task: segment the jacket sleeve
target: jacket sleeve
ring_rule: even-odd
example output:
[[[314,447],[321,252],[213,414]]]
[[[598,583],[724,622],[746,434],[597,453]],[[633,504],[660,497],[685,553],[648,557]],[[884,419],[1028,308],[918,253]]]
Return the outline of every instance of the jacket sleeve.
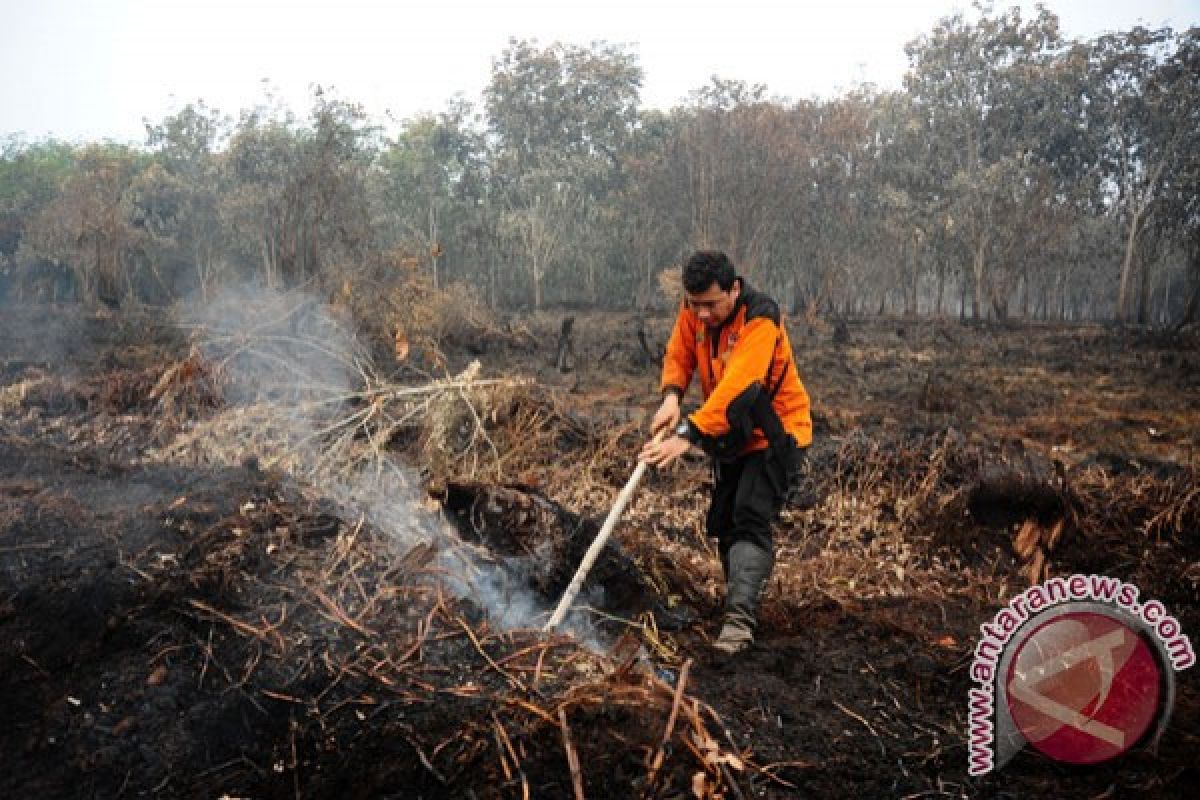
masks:
[[[695,371],[697,360],[695,349],[696,321],[686,309],[681,307],[666,347],[660,387],[660,391],[664,393],[670,390],[677,390],[681,400],[686,392]]]
[[[727,413],[730,403],[755,382],[763,383],[767,375],[779,336],[779,327],[770,318],[758,318],[749,322],[744,328],[741,336],[729,354],[729,358],[721,379],[703,405],[690,416],[690,422],[705,436],[717,436],[727,433],[730,429]]]

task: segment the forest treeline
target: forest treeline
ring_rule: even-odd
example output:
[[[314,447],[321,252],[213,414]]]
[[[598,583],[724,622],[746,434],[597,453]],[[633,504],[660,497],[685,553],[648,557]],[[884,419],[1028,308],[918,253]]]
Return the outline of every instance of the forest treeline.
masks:
[[[270,97],[233,117],[197,101],[147,125],[144,145],[0,139],[0,302],[71,301],[116,305],[172,303],[245,282],[330,293],[364,291],[414,275],[436,287],[463,283],[483,302],[498,308],[588,307],[630,309],[663,303],[658,276],[699,246],[726,249],[749,279],[783,299],[793,312],[841,315],[879,313],[1185,324],[1200,314],[1200,30],[1134,29],[1080,41],[1065,38],[1051,10],[1026,19],[1017,8],[947,17],[906,47],[909,65],[900,91],[860,85],[829,99],[772,98],[765,87],[716,78],[669,112],[640,106],[641,67],[630,49],[605,43],[582,46],[511,39],[478,103],[453,97],[442,112],[417,115],[388,136],[360,105],[315,87],[308,113],[299,116]]]

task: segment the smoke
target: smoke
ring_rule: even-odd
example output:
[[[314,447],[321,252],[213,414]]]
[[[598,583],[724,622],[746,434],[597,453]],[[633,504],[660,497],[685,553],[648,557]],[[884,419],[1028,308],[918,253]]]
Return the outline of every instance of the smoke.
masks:
[[[353,514],[363,514],[379,530],[385,531],[399,554],[423,543],[436,549],[447,590],[484,608],[493,627],[500,629],[541,627],[550,611],[528,584],[528,558],[497,559],[462,540],[440,509],[430,509],[418,475],[382,450],[363,445],[363,427],[340,423],[361,416],[368,389],[381,385],[366,349],[348,324],[316,298],[298,291],[278,292],[251,286],[224,292],[179,320],[206,358],[219,366],[225,379],[226,396],[240,424],[213,425],[188,439],[187,446],[223,453],[227,463],[253,459],[267,467],[281,467],[297,479],[317,486]],[[575,613],[563,627],[586,644],[599,649],[597,633],[587,619]]]
[[[245,286],[227,289],[203,304],[194,299],[165,324],[161,316],[125,311],[116,316],[72,306],[59,307],[49,317],[43,307],[5,307],[0,316],[0,387],[8,375],[51,373],[64,381],[117,367],[125,352],[135,353],[131,363],[143,364],[147,348],[158,353],[163,341],[186,333],[195,352],[217,377],[225,402],[221,412],[168,427],[174,437],[162,447],[128,453],[141,462],[236,465],[247,464],[289,475],[337,502],[351,519],[363,514],[377,529],[385,532],[399,555],[419,545],[431,546],[448,590],[486,610],[493,628],[540,628],[550,616],[546,599],[530,588],[533,567],[551,556],[542,554],[505,558],[461,539],[457,529],[428,497],[419,473],[389,455],[387,436],[373,442],[364,413],[386,384],[375,369],[367,347],[358,338],[351,323],[310,293]],[[587,612],[576,612],[559,628],[598,650],[600,636]],[[595,591],[579,599],[579,606],[600,604]],[[11,421],[0,410],[0,425]]]
[[[74,380],[82,374],[84,365],[97,359],[100,351],[91,323],[94,314],[77,305],[55,306],[52,314],[48,314],[44,306],[34,304],[20,305],[8,303],[0,311],[0,357],[6,370],[18,371],[28,367],[42,368],[52,372],[65,380]]]
[[[315,402],[333,402],[360,389],[369,364],[366,352],[347,325],[335,318],[315,297],[299,291],[274,291],[257,287],[229,288],[182,318],[182,326],[200,332],[202,348],[221,359],[229,370],[230,401],[243,404],[269,402],[283,409]]]

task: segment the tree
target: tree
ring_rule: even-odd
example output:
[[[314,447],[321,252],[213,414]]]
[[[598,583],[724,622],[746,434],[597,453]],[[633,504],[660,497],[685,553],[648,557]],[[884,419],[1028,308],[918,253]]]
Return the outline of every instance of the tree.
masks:
[[[1192,286],[1177,325],[1181,326],[1195,322],[1200,316],[1200,27],[1193,27],[1177,37],[1175,50],[1154,72],[1149,82],[1147,103],[1161,114],[1160,124],[1154,126],[1149,148],[1170,158],[1171,168],[1164,169],[1152,219],[1157,238],[1175,243],[1183,252]]]
[[[666,113],[654,110],[642,111],[625,158],[625,180],[614,204],[616,211],[614,230],[619,230],[617,258],[629,266],[636,275],[636,289],[633,300],[634,307],[644,309],[656,303],[660,294],[658,275],[666,267],[681,260],[690,237],[688,208],[679,199],[686,196],[683,178],[670,156],[686,118],[683,112]]]
[[[989,304],[997,316],[1005,316],[1014,281],[1008,265],[996,258],[1003,239],[1005,221],[1016,206],[1039,202],[1037,171],[1043,168],[1037,155],[1039,128],[1048,106],[1039,98],[1040,82],[1063,48],[1056,15],[1041,6],[1036,19],[1023,23],[1018,7],[993,17],[985,6],[974,24],[957,15],[942,19],[929,35],[920,37],[906,48],[911,65],[904,82],[939,160],[944,158],[953,170],[949,183],[951,221],[971,253],[973,290],[972,311],[978,319]]]
[[[576,230],[574,222],[582,213],[582,200],[580,194],[568,184],[547,173],[533,173],[525,177],[520,205],[511,205],[501,217],[501,230],[524,256],[531,281],[533,310],[542,309],[548,267],[564,252],[568,236]]]
[[[803,271],[796,276],[793,306],[810,314],[838,304],[843,310],[865,299],[870,291],[877,291],[881,299],[887,293],[890,265],[895,259],[887,228],[880,221],[884,194],[880,179],[882,151],[892,136],[887,130],[890,100],[870,87],[860,87],[845,96],[814,104],[798,104],[791,115],[809,146],[801,156],[802,170],[794,180],[804,190],[797,193],[806,206],[791,210],[797,225],[793,249],[805,254]],[[908,235],[902,230],[897,234],[904,240]]]
[[[439,115],[424,114],[407,121],[399,135],[381,154],[376,181],[387,245],[418,254],[429,266],[434,288],[443,284],[440,266],[443,258],[455,254],[461,262],[468,244],[461,235],[464,230],[478,227],[477,213],[485,188],[484,142],[482,133],[471,127],[472,106],[464,101],[456,101]]]
[[[366,228],[366,176],[375,157],[374,140],[377,132],[360,106],[332,98],[318,87],[314,91],[314,101],[307,126],[300,126],[289,110],[264,105],[242,115],[223,160],[225,188],[221,212],[234,220],[244,258],[257,251],[263,282],[269,286],[295,286],[321,277],[324,268],[333,266],[338,259],[330,251],[341,250],[358,256],[370,243],[370,232]]]
[[[1102,36],[1093,43],[1092,68],[1097,77],[1094,83],[1094,123],[1102,127],[1105,133],[1101,158],[1104,172],[1113,187],[1110,206],[1123,231],[1124,246],[1119,271],[1116,317],[1129,322],[1136,317],[1133,288],[1141,262],[1138,247],[1173,154],[1170,138],[1160,135],[1166,118],[1153,93],[1148,91],[1155,69],[1164,57],[1170,36],[1170,29],[1150,30],[1139,26],[1129,31]]]
[[[75,166],[76,154],[73,146],[50,139],[30,144],[17,137],[8,137],[0,141],[0,274],[18,277],[17,254],[30,227],[39,214],[57,197]],[[15,280],[19,295],[23,282]]]
[[[228,270],[230,257],[227,246],[227,234],[220,212],[221,174],[219,153],[226,145],[230,134],[231,120],[200,102],[188,105],[154,125],[147,124],[147,145],[154,153],[154,165],[140,174],[133,188],[135,204],[148,231],[153,234],[156,247],[153,260],[156,274],[169,273],[171,291],[177,290],[184,274],[190,272],[202,299],[207,301],[218,283]]]
[[[145,161],[141,154],[124,146],[109,144],[86,146],[78,155],[77,166],[65,183],[60,194],[38,213],[30,224],[29,237],[36,252],[71,266],[81,297],[90,305],[100,301],[113,305],[138,298],[136,275],[147,234],[131,213],[129,189]]]
[[[573,255],[593,302],[596,298],[597,275],[605,263],[603,249],[595,245],[604,236],[593,227],[608,216],[603,208],[616,197],[624,179],[622,155],[634,132],[642,73],[633,56],[620,47],[597,42],[588,48],[559,44],[540,49],[535,42],[511,40],[508,48],[493,64],[492,78],[484,94],[493,147],[493,197],[505,211],[503,223],[516,257],[523,261],[530,277],[531,301],[540,309],[551,271],[566,256],[565,243],[578,242]],[[569,224],[578,225],[569,232],[553,227]]]
[[[793,213],[798,172],[807,154],[786,109],[765,99],[765,87],[714,78],[711,85],[692,94],[689,118],[680,130],[678,165],[686,182],[686,193],[682,199],[691,208],[690,239],[695,246],[724,248],[744,272],[761,281],[779,280],[783,277],[768,260]]]

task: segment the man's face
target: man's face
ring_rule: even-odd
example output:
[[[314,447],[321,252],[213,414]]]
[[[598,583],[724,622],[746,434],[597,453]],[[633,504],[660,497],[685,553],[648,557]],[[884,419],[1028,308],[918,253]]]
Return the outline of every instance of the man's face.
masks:
[[[709,327],[717,327],[724,323],[735,307],[740,291],[740,282],[735,281],[730,290],[724,291],[715,281],[707,289],[699,293],[685,292],[689,306],[703,324]]]

